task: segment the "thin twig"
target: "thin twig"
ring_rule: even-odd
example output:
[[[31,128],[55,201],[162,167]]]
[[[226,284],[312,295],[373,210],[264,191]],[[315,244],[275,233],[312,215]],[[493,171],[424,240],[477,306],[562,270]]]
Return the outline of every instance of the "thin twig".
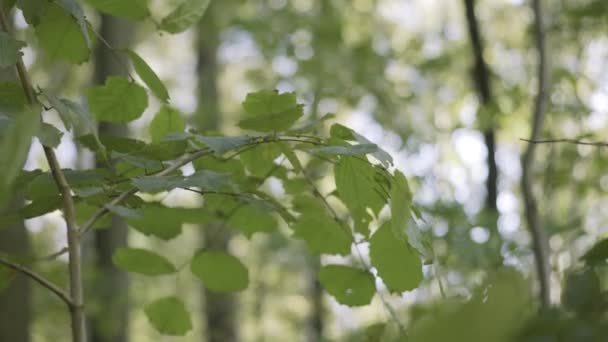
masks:
[[[552,139],[546,139],[538,140],[540,139],[532,140],[530,139],[520,138],[521,141],[527,142],[531,144],[540,144],[563,143],[569,143],[579,145],[583,145],[601,147],[608,147],[608,142],[594,141],[584,141],[573,139],[564,138]]]
[[[97,210],[83,225],[80,231],[80,235],[86,234],[94,225],[99,219],[109,212],[108,206],[109,207],[119,204],[121,202],[138,191],[138,187],[134,187],[124,192],[105,206]],[[214,152],[211,150],[206,148],[193,153],[185,155],[178,159],[173,165],[151,176],[151,177],[158,176],[164,176],[197,159],[210,154]]]
[[[522,159],[522,172],[521,187],[523,195],[525,217],[531,234],[537,275],[540,286],[539,298],[543,309],[550,305],[550,268],[548,258],[549,250],[547,234],[541,222],[533,189],[533,167],[536,144],[530,143],[527,147]],[[548,65],[542,7],[541,0],[533,0],[532,5],[535,18],[534,25],[534,38],[538,56],[537,80],[538,84],[537,93],[535,97],[530,141],[537,141],[543,126],[549,88],[549,82]]]
[[[50,291],[59,297],[70,308],[74,306],[74,304],[69,295],[65,291],[54,284],[49,280],[35,272],[24,266],[11,261],[0,256],[0,264],[12,269],[25,275]]]

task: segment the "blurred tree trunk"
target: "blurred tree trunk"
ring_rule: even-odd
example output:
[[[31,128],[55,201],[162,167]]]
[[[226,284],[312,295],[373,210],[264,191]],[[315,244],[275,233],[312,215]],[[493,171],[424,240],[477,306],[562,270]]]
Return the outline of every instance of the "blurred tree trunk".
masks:
[[[219,43],[218,31],[213,14],[215,6],[212,4],[199,26],[197,52],[198,61],[197,65],[198,81],[198,108],[196,124],[201,131],[214,130],[219,130],[221,118],[219,104],[217,51]],[[208,342],[227,342],[239,340],[236,321],[236,295],[217,293],[204,289],[204,314],[206,321],[206,336]],[[202,230],[205,247],[209,249],[222,250],[227,250],[230,237],[230,233],[226,227],[209,226]]]
[[[489,72],[483,53],[483,42],[477,18],[475,12],[475,0],[464,0],[467,25],[469,33],[474,60],[474,64],[472,74],[475,85],[482,110],[489,110],[492,100],[492,96]],[[497,215],[497,208],[496,204],[497,196],[497,166],[495,158],[495,132],[492,117],[490,117],[489,123],[483,130],[484,138],[487,151],[487,160],[488,174],[486,182],[486,209],[492,213]],[[484,114],[493,116],[493,112]]]
[[[19,273],[13,278],[8,287],[0,292],[0,341],[13,341],[26,342],[30,341],[31,305],[31,299],[30,280]],[[30,255],[30,247],[28,233],[23,222],[20,222],[0,229],[0,253],[26,257]],[[8,68],[0,68],[0,80],[7,80],[16,81],[16,75],[15,68],[10,67]],[[2,217],[4,211],[11,211],[12,208],[17,208],[22,206],[23,198],[15,197],[7,206],[7,208],[0,208],[0,217]]]
[[[29,328],[31,320],[31,301],[30,280],[22,274],[16,274],[6,289],[0,291],[0,341],[13,341],[26,342],[30,341],[30,337]],[[0,229],[0,253],[26,257],[30,251],[29,244],[28,234],[23,222]],[[15,198],[7,209],[14,207],[21,207],[22,198]],[[0,208],[0,216],[2,216],[2,211]]]
[[[128,228],[123,220],[117,216],[112,216],[111,227],[101,230],[95,230],[93,247],[94,251],[95,272],[93,276],[92,307],[90,319],[91,342],[123,342],[127,340],[127,329],[129,308],[128,303],[128,279],[126,273],[119,270],[112,264],[112,256],[116,248],[126,245],[127,241]],[[128,63],[122,55],[113,51],[99,40],[95,50],[94,79],[94,84],[103,84],[109,75],[126,75]],[[107,41],[110,46],[117,48],[125,48],[131,45],[133,38],[134,28],[132,24],[124,20],[102,14],[101,19],[100,35]],[[128,132],[126,125],[119,125],[103,123],[99,126],[100,133],[107,133],[120,136],[126,136]]]

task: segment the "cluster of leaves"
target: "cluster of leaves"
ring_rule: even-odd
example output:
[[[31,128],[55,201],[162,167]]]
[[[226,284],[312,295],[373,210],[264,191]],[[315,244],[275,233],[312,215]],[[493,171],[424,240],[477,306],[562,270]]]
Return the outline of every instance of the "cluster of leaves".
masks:
[[[0,85],[2,113],[0,117],[0,165],[3,176],[0,192],[3,204],[20,191],[27,201],[24,206],[3,216],[3,225],[62,209],[63,201],[50,171],[21,171],[33,135],[46,147],[58,147],[62,136],[61,130],[40,120],[44,108],[57,110],[66,130],[73,133],[75,143],[95,153],[98,167],[85,170],[63,170],[72,191],[81,235],[92,229],[105,229],[110,224],[106,212],[123,217],[134,230],[159,239],[170,240],[181,234],[183,223],[203,224],[219,221],[224,225],[206,225],[210,227],[229,227],[249,237],[256,233],[273,233],[282,220],[292,230],[294,238],[305,242],[313,254],[350,255],[359,263],[324,265],[317,276],[325,288],[341,304],[356,306],[369,304],[376,292],[376,282],[371,270],[372,265],[391,293],[415,289],[422,279],[419,244],[409,241],[405,228],[412,214],[416,214],[407,180],[399,170],[391,171],[391,156],[349,128],[334,123],[328,138],[323,138],[311,133],[322,120],[301,124],[303,109],[292,92],[262,91],[249,94],[243,103],[244,114],[238,126],[251,133],[240,136],[207,135],[187,129],[181,113],[169,105],[169,94],[162,82],[144,60],[132,51],[125,51],[147,89],[127,77],[109,77],[104,84],[86,89],[86,106],[38,88],[36,99],[42,106],[30,105],[19,83],[6,82]],[[81,64],[89,58],[93,33],[80,7],[76,1],[24,1],[16,2],[30,25],[35,28],[38,43],[49,59]],[[248,269],[238,258],[223,251],[206,249],[191,253],[190,270],[210,291],[235,292],[247,288],[249,281]],[[116,251],[112,261],[122,270],[151,277],[174,275],[183,270],[166,257],[153,251],[126,246]],[[155,300],[145,308],[146,315],[159,332],[172,335],[184,335],[192,326],[187,309],[179,298],[172,296]],[[150,142],[120,136],[97,135],[97,122],[127,123],[139,118],[148,107],[148,89],[163,103],[149,126]],[[173,33],[182,31],[202,16],[209,1],[186,1],[160,22],[159,29]],[[89,4],[106,13],[131,19],[142,19],[149,16],[145,1],[87,0]],[[154,195],[175,189],[184,189],[201,194],[204,204],[199,208],[166,207]],[[8,66],[17,63],[24,43],[2,33],[0,64]],[[325,195],[318,190],[316,184],[327,179],[316,179],[309,170],[324,164],[332,167],[335,190]],[[265,190],[263,183],[270,177],[280,180],[285,192],[278,195]],[[371,266],[361,259],[357,245],[364,242],[370,243]],[[193,174],[184,174],[179,168],[189,163],[195,168]],[[384,207],[390,207],[390,218],[379,216]]]

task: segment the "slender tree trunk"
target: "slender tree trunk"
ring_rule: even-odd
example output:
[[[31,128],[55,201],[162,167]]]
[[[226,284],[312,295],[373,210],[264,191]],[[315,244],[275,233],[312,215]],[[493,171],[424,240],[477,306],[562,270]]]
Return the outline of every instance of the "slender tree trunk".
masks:
[[[324,322],[324,316],[323,289],[317,278],[317,274],[321,265],[318,257],[312,257],[308,263],[307,270],[308,294],[310,298],[311,308],[310,314],[308,315],[306,324],[307,326],[307,342],[317,342],[323,340]]]
[[[198,62],[197,66],[198,80],[198,97],[199,105],[196,125],[201,130],[219,130],[221,118],[219,104],[217,55],[218,41],[217,28],[213,18],[214,5],[210,6],[205,17],[199,26],[198,41]],[[208,342],[227,342],[239,340],[236,321],[236,297],[232,294],[222,294],[204,289],[204,305],[206,324],[206,336]],[[209,226],[203,229],[205,248],[219,250],[227,250],[231,234],[225,227]]]
[[[487,107],[491,104],[492,96],[489,73],[488,68],[483,55],[483,42],[475,12],[475,0],[464,0],[467,23],[474,58],[473,77],[480,101],[481,107]],[[497,180],[498,176],[495,155],[495,128],[491,126],[484,129],[484,139],[487,151],[487,158],[488,176],[486,182],[486,208],[497,215],[497,208],[496,204],[497,196]]]
[[[30,280],[24,275],[19,273],[14,276],[7,289],[0,290],[0,341],[13,341],[26,342],[30,341],[30,337],[29,328],[31,320],[31,301]],[[0,253],[4,253],[16,256],[20,255],[25,256],[29,253],[29,242],[27,230],[22,222],[5,228],[0,229]],[[15,199],[10,206],[20,206],[22,199]],[[0,217],[2,213],[0,210]]]
[[[0,341],[19,341],[26,342],[30,341],[29,327],[31,322],[31,302],[30,280],[21,274],[17,274],[8,287],[0,292]],[[6,254],[27,256],[30,251],[28,233],[22,221],[19,223],[0,229],[0,253]],[[6,80],[17,81],[14,67],[8,68],[0,68],[0,80]],[[6,208],[8,212],[12,208],[20,208],[23,201],[21,198],[14,198]],[[4,210],[0,207],[0,217]]]
[[[90,316],[90,339],[94,342],[123,342],[127,340],[127,329],[129,308],[128,303],[128,279],[126,274],[115,267],[112,262],[112,256],[116,248],[126,245],[127,241],[128,228],[123,220],[117,216],[112,216],[111,225],[108,229],[95,230],[93,244],[95,265],[90,303],[94,301],[93,310]],[[127,72],[126,67],[128,63],[121,54],[112,51],[100,41],[95,49],[94,81],[97,84],[103,84],[109,75],[123,75]],[[132,42],[134,29],[132,24],[124,20],[102,14],[101,20],[100,35],[114,48],[125,48],[130,46]],[[99,132],[122,136],[128,132],[125,125],[100,124]]]

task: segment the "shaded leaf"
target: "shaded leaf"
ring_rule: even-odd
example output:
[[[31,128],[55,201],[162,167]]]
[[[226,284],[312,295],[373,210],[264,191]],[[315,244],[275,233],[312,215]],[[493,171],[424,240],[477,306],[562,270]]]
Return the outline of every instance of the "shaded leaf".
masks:
[[[148,7],[147,6],[148,0],[131,0],[127,1],[121,0],[86,0],[86,2],[102,12],[119,17],[135,20],[141,20],[149,15]]]
[[[118,248],[113,255],[112,260],[115,265],[124,270],[129,272],[138,273],[151,276],[171,274],[176,272],[176,268],[165,258],[153,252],[144,249],[134,248]]]
[[[298,104],[294,93],[284,93],[280,94],[275,90],[273,91],[261,91],[248,94],[243,104],[246,113],[243,119],[239,123],[239,127],[246,129],[263,132],[274,131],[282,131],[291,127],[303,114],[302,105]]]
[[[197,187],[207,191],[214,191],[230,184],[230,176],[225,174],[220,174],[212,171],[200,170],[189,176],[180,176],[176,175],[170,176],[151,176],[141,177],[132,181],[132,183],[142,191],[153,193],[171,190],[177,188]]]
[[[40,126],[39,110],[27,109],[16,116],[14,121],[5,131],[0,142],[0,176],[0,206],[11,196],[11,187],[13,183],[18,177],[27,157],[32,138],[37,132]]]
[[[358,144],[360,145],[340,146],[327,146],[311,150],[312,153],[321,153],[341,155],[362,155],[372,153],[378,150],[377,145],[373,144]]]
[[[14,65],[17,61],[19,57],[23,55],[20,49],[25,46],[24,42],[16,40],[8,34],[4,32],[0,32],[0,67],[8,67]]]
[[[147,305],[144,310],[149,321],[156,330],[162,334],[176,336],[182,336],[192,329],[192,323],[190,315],[182,301],[176,297],[164,297],[153,302]]]
[[[157,97],[163,102],[167,102],[169,99],[169,95],[168,91],[163,83],[150,66],[137,54],[134,51],[127,49],[126,52],[131,59],[135,70],[139,76],[142,80],[154,94]]]
[[[39,25],[35,27],[35,32],[41,47],[43,48],[51,62],[61,60],[77,64],[81,64],[89,59],[90,51],[86,38],[82,33],[79,25],[73,17],[58,5],[52,3],[47,6],[46,14],[42,17]]]
[[[33,26],[39,25],[41,19],[45,14],[48,5],[48,1],[32,0],[17,0],[16,3],[17,7],[23,12],[23,15],[27,23]]]
[[[10,112],[23,110],[27,102],[23,89],[19,84],[12,82],[0,82],[0,110]]]
[[[37,136],[41,143],[46,146],[50,147],[55,148],[60,144],[63,133],[53,126],[47,123],[42,123],[39,132]]]
[[[177,8],[163,19],[160,24],[159,29],[172,33],[177,33],[182,32],[200,20],[206,11],[211,0],[184,0]]]
[[[588,250],[581,258],[586,263],[589,265],[595,265],[605,263],[608,258],[608,237],[599,241]]]
[[[275,231],[277,228],[277,222],[273,215],[269,212],[261,208],[258,208],[252,205],[245,205],[238,209],[230,218],[228,222],[228,225],[240,231],[249,238],[255,233],[258,232],[267,233]]]
[[[332,295],[339,303],[350,306],[362,306],[370,303],[376,291],[374,281],[373,275],[366,271],[348,266],[340,265],[328,265],[322,267],[318,275],[319,280],[328,293]]]
[[[149,127],[150,134],[153,142],[160,142],[167,135],[171,133],[182,132],[185,130],[185,122],[181,113],[177,110],[167,106],[163,106],[156,114]]]
[[[218,292],[234,292],[241,291],[247,288],[249,281],[249,277],[247,268],[236,257],[220,251],[204,251],[193,258],[191,264],[191,270],[194,275],[201,279],[206,288]]]
[[[407,180],[403,174],[399,170],[395,170],[395,172],[390,192],[391,198],[391,203],[392,229],[395,236],[403,240],[407,239],[406,234],[406,226],[410,216],[412,197]]]
[[[144,89],[138,85],[128,81],[125,77],[118,76],[107,77],[105,85],[90,88],[87,92],[87,96],[91,112],[95,115],[98,120],[119,123],[124,123],[132,121],[140,117],[148,105],[148,100],[147,95]]]
[[[91,41],[89,34],[89,26],[87,22],[83,11],[79,3],[74,0],[55,0],[61,7],[73,16],[76,20],[89,48],[92,46]]]
[[[251,142],[251,137],[245,136],[228,137],[216,136],[204,136],[196,135],[195,139],[201,142],[207,146],[217,154],[220,155],[232,150],[235,150]]]

